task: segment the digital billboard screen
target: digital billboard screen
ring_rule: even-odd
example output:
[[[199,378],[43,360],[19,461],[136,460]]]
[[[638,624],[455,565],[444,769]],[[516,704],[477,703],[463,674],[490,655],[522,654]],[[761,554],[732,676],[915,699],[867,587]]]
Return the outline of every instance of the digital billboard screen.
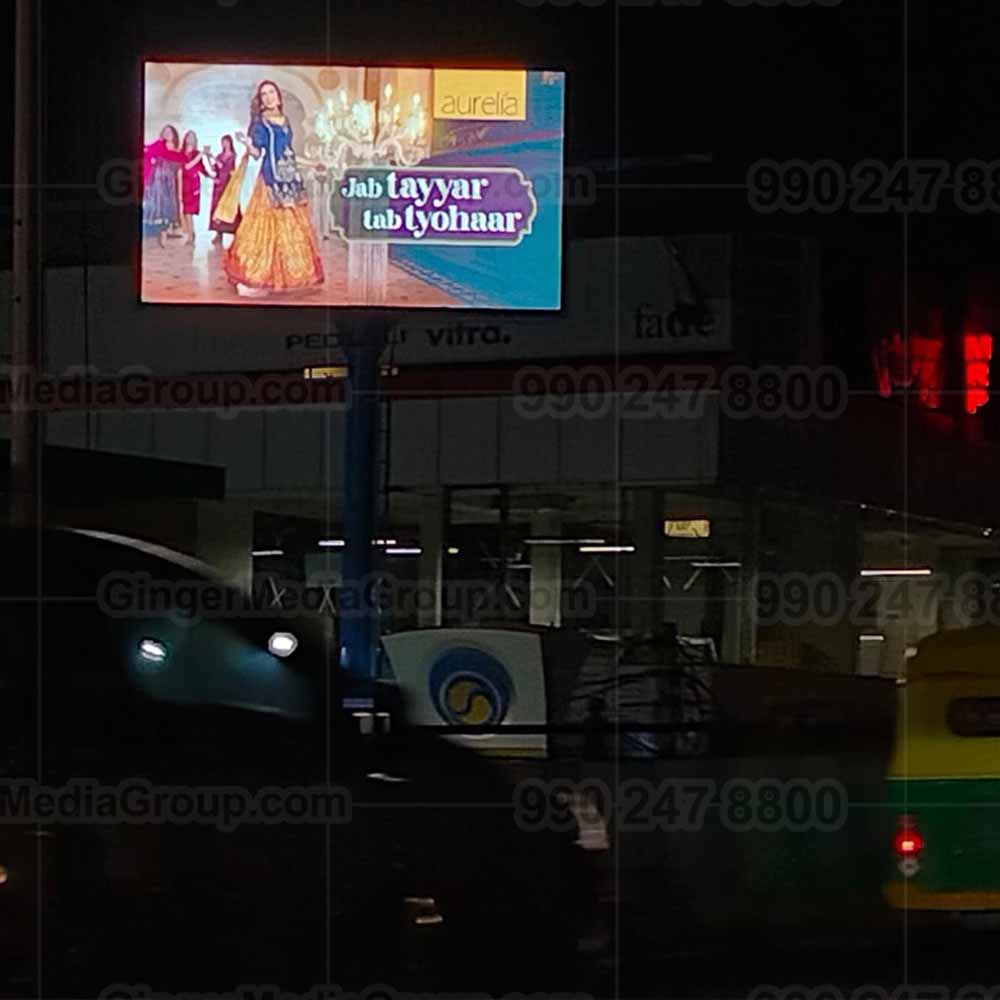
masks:
[[[555,310],[561,306],[561,227],[565,77],[561,72],[518,70],[146,62],[144,69],[141,301],[194,305],[292,305],[448,309]]]

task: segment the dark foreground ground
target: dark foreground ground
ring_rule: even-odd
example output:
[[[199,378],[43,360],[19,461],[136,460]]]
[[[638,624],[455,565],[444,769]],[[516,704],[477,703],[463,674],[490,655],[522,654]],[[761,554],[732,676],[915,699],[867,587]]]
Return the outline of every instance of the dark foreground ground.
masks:
[[[862,942],[846,927],[844,943],[803,950],[762,947],[740,935],[695,954],[639,954],[622,949],[616,960],[607,961],[593,982],[595,995],[635,998],[713,998],[717,1000],[831,1000],[885,1000],[894,996],[925,1000],[951,1000],[961,994],[967,1000],[995,995],[1000,981],[1000,959],[997,952],[999,930],[970,931],[956,926],[900,928],[897,932]]]

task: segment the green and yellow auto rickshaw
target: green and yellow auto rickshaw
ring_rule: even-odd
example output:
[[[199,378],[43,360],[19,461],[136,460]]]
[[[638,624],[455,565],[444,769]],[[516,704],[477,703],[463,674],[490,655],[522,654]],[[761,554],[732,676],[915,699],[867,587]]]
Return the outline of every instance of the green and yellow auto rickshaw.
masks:
[[[882,889],[891,907],[911,912],[952,914],[973,923],[993,913],[1000,915],[1000,627],[979,626],[936,633],[920,643],[900,684],[896,738],[887,773],[887,795],[894,822],[891,872]]]

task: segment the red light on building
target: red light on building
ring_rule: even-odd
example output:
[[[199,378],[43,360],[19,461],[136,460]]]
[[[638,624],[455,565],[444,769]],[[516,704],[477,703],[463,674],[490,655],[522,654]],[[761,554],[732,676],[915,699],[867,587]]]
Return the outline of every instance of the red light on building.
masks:
[[[919,335],[910,338],[910,365],[912,376],[917,384],[919,402],[931,409],[937,409],[940,402],[940,393],[943,377],[942,355],[943,351],[943,340]]]
[[[879,394],[884,398],[889,398],[895,388],[915,389],[919,403],[930,409],[938,409],[944,377],[944,342],[942,338],[914,335],[909,336],[908,351],[898,330],[890,337],[882,338],[876,347],[873,358],[875,364]],[[964,409],[969,414],[974,414],[989,401],[989,371],[992,354],[992,335],[983,331],[965,332],[962,338]]]
[[[894,331],[890,337],[881,339],[874,353],[874,360],[877,376],[879,394],[884,398],[889,398],[894,388],[916,388],[919,401],[929,409],[937,409],[940,402],[940,393],[943,380],[943,340],[939,337],[912,334],[906,346],[899,331]]]
[[[989,400],[989,366],[992,355],[992,335],[986,332],[966,332],[963,336],[963,348],[965,395],[965,411],[972,415]]]

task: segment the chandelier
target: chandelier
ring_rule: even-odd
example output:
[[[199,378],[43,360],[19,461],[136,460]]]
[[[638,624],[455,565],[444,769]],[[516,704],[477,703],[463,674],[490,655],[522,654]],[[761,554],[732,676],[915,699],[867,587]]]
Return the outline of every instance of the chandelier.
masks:
[[[338,177],[351,165],[386,165],[413,166],[427,155],[427,115],[419,93],[414,93],[404,107],[398,100],[393,101],[393,85],[386,83],[380,101],[350,100],[342,86],[319,107],[310,123],[314,134],[306,143],[306,158],[320,163]]]
[[[323,240],[329,240],[334,232],[331,198],[347,169],[353,166],[413,166],[427,157],[430,147],[426,111],[420,93],[415,93],[406,101],[394,100],[393,85],[386,83],[377,101],[360,100],[350,101],[344,87],[339,87],[307,121],[312,132],[304,145],[305,159],[310,162],[304,173],[309,190],[314,223]],[[347,247],[347,280],[349,297],[358,303],[378,304],[386,301],[389,270],[388,245],[385,241],[349,241]]]

